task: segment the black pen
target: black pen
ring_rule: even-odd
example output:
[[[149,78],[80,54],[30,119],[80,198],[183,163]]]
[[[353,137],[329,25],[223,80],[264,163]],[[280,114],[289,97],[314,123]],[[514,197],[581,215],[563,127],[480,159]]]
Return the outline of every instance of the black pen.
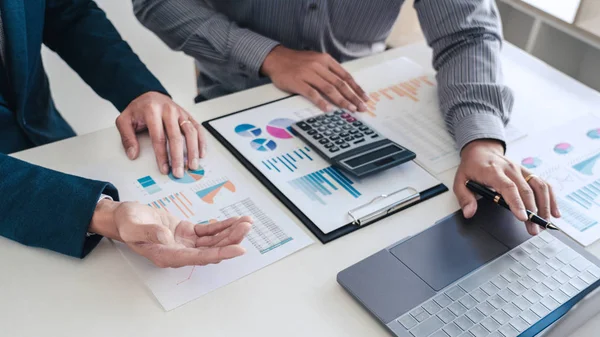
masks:
[[[469,180],[466,183],[467,188],[476,193],[480,195],[485,199],[487,199],[509,210],[511,210],[509,206],[500,194],[478,183]],[[530,210],[526,210],[527,215],[529,221],[538,225],[544,228],[554,230],[561,230],[551,222],[539,216]]]

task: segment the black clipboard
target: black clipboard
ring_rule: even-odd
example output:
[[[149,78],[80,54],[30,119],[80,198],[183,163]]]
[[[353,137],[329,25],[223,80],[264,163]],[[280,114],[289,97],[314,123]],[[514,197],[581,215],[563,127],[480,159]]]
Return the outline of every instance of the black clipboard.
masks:
[[[313,222],[286,196],[224,137],[214,128],[210,124],[211,122],[263,106],[297,96],[296,94],[241,110],[203,122],[202,124],[227,150],[231,152],[240,163],[245,167],[278,199],[324,244],[376,222],[411,206],[415,205],[448,191],[448,188],[442,183],[423,191],[419,191],[407,198],[405,202],[398,203],[384,210],[376,217],[368,219],[368,221],[361,221],[355,218],[355,221],[326,234]],[[383,195],[377,198],[384,198],[388,196]],[[349,215],[352,216],[352,210],[349,210]],[[369,202],[367,205],[374,201]]]

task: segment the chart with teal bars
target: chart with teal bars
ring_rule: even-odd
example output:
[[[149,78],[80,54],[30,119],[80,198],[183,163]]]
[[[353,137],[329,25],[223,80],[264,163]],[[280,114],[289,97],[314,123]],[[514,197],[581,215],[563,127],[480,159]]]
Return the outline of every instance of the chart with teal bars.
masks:
[[[341,194],[355,198],[359,198],[362,194],[353,186],[354,182],[345,174],[338,169],[333,167],[328,167],[290,181],[289,184],[302,193],[311,200],[322,205],[328,205],[328,199],[337,197]]]
[[[523,167],[535,174],[552,186],[562,217],[553,220],[565,233],[584,245],[588,245],[600,238],[600,119],[592,116],[586,116],[574,120],[552,130],[548,130],[536,136],[531,136],[516,146],[509,148],[508,157],[514,160],[518,159]]]

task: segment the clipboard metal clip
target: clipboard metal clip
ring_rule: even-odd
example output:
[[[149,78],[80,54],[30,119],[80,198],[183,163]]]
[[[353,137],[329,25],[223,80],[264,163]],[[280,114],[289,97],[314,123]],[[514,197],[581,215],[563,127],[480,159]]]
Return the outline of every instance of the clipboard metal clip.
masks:
[[[383,217],[397,210],[412,204],[420,200],[420,193],[415,188],[407,187],[389,194],[383,194],[374,198],[369,202],[348,211],[348,215],[353,219],[352,225],[361,226]],[[383,207],[383,208],[373,211],[363,216],[359,217],[356,213],[384,200],[390,198],[407,191],[413,192],[410,195]]]

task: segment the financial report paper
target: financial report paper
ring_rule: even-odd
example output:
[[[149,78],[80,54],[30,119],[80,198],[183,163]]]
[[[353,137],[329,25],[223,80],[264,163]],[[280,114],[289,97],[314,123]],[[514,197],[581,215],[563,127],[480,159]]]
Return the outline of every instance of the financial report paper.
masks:
[[[509,147],[507,156],[513,160],[545,180],[553,187],[562,217],[553,221],[560,229],[583,245],[587,246],[600,238],[600,118],[589,115],[571,121],[562,126],[529,137],[519,142],[517,146]]]
[[[165,310],[171,310],[273,263],[311,244],[312,240],[302,229],[262,192],[255,187],[256,182],[252,177],[244,178],[224,156],[213,149],[206,158],[201,160],[201,167],[196,170],[186,170],[184,178],[178,179],[171,175],[161,175],[155,167],[154,158],[141,158],[131,163],[131,170],[115,172],[114,167],[95,167],[90,169],[89,177],[113,182],[118,187],[122,201],[137,201],[157,209],[162,209],[182,219],[201,224],[206,224],[235,216],[250,215],[253,219],[252,229],[242,244],[246,251],[246,255],[214,265],[161,269],[145,258],[134,253],[125,245],[119,242],[115,242],[118,249],[140,278],[150,289]]]

